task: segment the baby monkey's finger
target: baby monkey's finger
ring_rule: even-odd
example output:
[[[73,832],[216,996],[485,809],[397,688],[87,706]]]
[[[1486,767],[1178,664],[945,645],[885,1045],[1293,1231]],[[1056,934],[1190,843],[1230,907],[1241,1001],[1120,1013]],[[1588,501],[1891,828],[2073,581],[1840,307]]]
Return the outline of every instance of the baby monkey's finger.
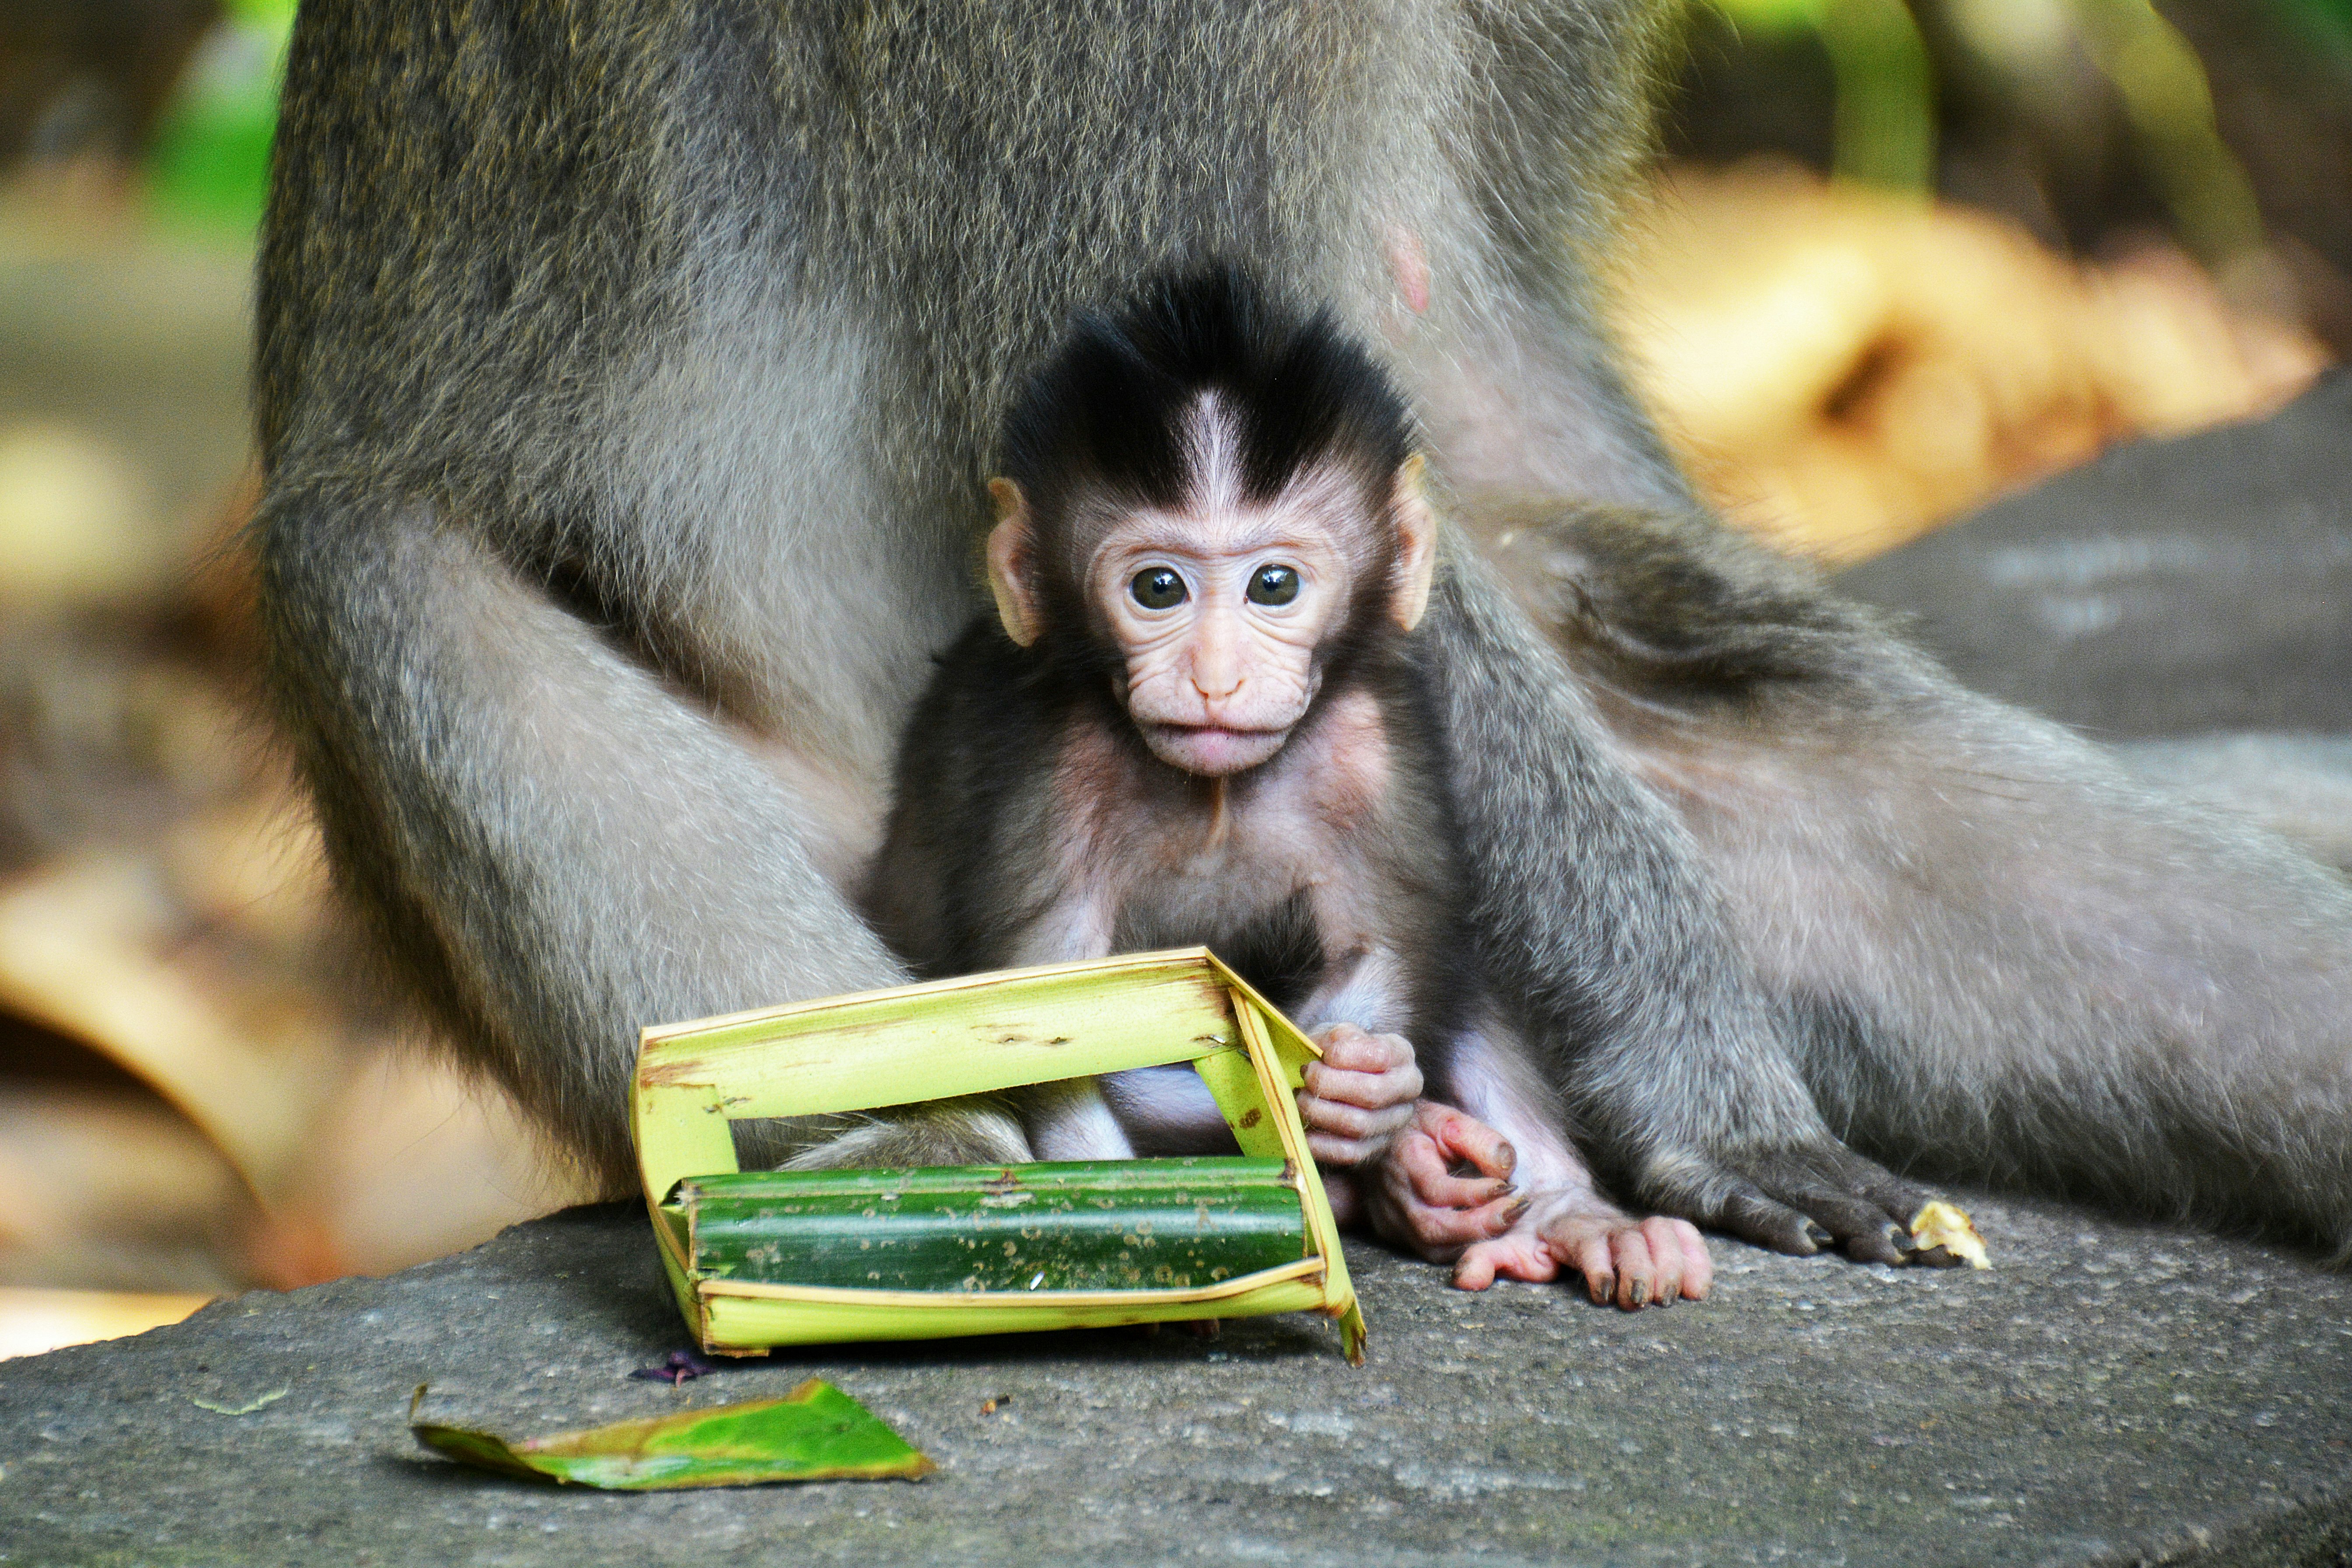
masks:
[[[1617,1280],[1609,1236],[1598,1230],[1580,1235],[1566,1244],[1565,1263],[1583,1277],[1590,1298],[1597,1305],[1607,1305],[1615,1294]],[[1549,1243],[1555,1252],[1559,1252],[1563,1243]]]
[[[1703,1236],[1689,1221],[1675,1218],[1664,1222],[1681,1254],[1682,1274],[1681,1295],[1693,1301],[1703,1300],[1710,1293],[1712,1283],[1711,1257]]]
[[[1444,1150],[1424,1133],[1417,1131],[1396,1142],[1388,1157],[1393,1171],[1403,1175],[1415,1200],[1435,1206],[1466,1209],[1495,1201],[1514,1190],[1506,1178],[1482,1176],[1465,1177],[1454,1175]]]
[[[1381,1158],[1391,1147],[1385,1140],[1360,1140],[1310,1130],[1307,1134],[1307,1143],[1310,1153],[1319,1164],[1328,1167],[1345,1168],[1367,1164]]]
[[[1505,1197],[1516,1190],[1507,1178],[1454,1175],[1433,1142],[1416,1134],[1400,1142],[1390,1156],[1409,1183],[1415,1199],[1433,1206],[1463,1209],[1476,1207]]]
[[[1301,1091],[1297,1101],[1301,1118],[1308,1130],[1345,1138],[1384,1141],[1407,1129],[1413,1121],[1412,1106],[1406,1104],[1369,1110],[1351,1104],[1328,1100]]]
[[[1361,1071],[1332,1066],[1329,1062],[1308,1063],[1303,1074],[1306,1091],[1323,1099],[1341,1101],[1370,1109],[1385,1109],[1391,1106],[1411,1107],[1423,1090],[1423,1077],[1409,1059],[1400,1066],[1383,1071]]]
[[[1335,1025],[1319,1034],[1317,1043],[1322,1053],[1321,1066],[1378,1074],[1413,1065],[1416,1057],[1410,1043],[1396,1034],[1373,1035],[1354,1025]]]
[[[1430,1206],[1454,1209],[1476,1208],[1512,1196],[1517,1189],[1509,1181],[1498,1178],[1454,1176],[1442,1169],[1427,1173],[1417,1167],[1407,1169],[1414,1199]]]
[[[1438,1249],[1452,1250],[1507,1234],[1528,1205],[1527,1198],[1507,1196],[1476,1209],[1436,1208],[1416,1204],[1407,1204],[1402,1215],[1414,1244],[1427,1255]]]
[[[1457,1289],[1483,1291],[1498,1278],[1511,1278],[1538,1284],[1555,1278],[1559,1265],[1549,1248],[1529,1232],[1517,1232],[1467,1247],[1457,1262],[1454,1281]]]
[[[1632,1310],[1647,1305],[1653,1298],[1657,1274],[1646,1240],[1639,1228],[1632,1228],[1613,1232],[1609,1238],[1617,1279],[1616,1302],[1622,1310]]]
[[[1651,1268],[1649,1300],[1654,1304],[1668,1307],[1681,1298],[1685,1266],[1680,1236],[1674,1230],[1672,1219],[1654,1215],[1642,1220],[1640,1229],[1649,1254]]]
[[[1415,1106],[1414,1126],[1435,1143],[1446,1164],[1465,1163],[1486,1176],[1507,1178],[1516,1167],[1516,1151],[1507,1139],[1484,1122],[1454,1108],[1424,1100]]]

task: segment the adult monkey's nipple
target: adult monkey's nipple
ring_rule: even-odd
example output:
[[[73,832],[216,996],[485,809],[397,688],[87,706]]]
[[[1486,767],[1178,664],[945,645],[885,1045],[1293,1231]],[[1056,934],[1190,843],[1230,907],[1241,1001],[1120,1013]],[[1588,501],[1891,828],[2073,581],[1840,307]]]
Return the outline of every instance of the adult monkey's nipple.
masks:
[[[1389,251],[1392,273],[1400,294],[1406,306],[1415,314],[1427,313],[1430,296],[1430,270],[1425,250],[1416,230],[1398,224],[1389,230]]]

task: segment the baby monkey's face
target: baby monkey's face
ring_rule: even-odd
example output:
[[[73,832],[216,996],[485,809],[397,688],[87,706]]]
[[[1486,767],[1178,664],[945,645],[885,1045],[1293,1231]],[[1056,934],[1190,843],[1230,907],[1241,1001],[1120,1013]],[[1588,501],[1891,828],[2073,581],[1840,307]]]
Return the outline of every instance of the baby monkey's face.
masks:
[[[1024,647],[1039,643],[1048,603],[1082,605],[1087,671],[1109,664],[1114,692],[1151,752],[1167,764],[1202,777],[1225,777],[1262,764],[1276,754],[1317,700],[1330,650],[1340,637],[1410,632],[1428,600],[1435,553],[1433,521],[1420,491],[1420,460],[1413,458],[1384,485],[1370,486],[1339,464],[1306,468],[1267,500],[1251,500],[1235,483],[1202,484],[1179,505],[1162,506],[1091,497],[1051,522],[1043,548],[1025,498],[1011,479],[991,481],[1000,520],[988,542],[989,578],[1007,635]]]
[[[1271,759],[1311,706],[1320,681],[1319,648],[1348,621],[1357,585],[1373,563],[1363,560],[1379,521],[1361,518],[1360,488],[1334,479],[1329,485],[1295,485],[1266,505],[1213,503],[1178,510],[1138,510],[1111,522],[1085,574],[1087,600],[1119,656],[1117,691],[1147,744],[1161,761],[1193,774],[1215,778],[1244,771]]]

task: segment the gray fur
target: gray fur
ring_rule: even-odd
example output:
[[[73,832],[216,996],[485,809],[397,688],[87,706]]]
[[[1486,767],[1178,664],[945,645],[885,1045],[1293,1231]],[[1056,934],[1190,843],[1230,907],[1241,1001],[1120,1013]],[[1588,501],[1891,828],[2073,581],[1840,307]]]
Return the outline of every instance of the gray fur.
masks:
[[[2107,752],[2053,725],[1965,691],[1865,610],[1826,596],[1803,569],[1697,521],[1569,510],[1509,519],[1500,554],[1534,609],[1557,625],[1603,737],[1651,800],[1668,803],[1738,937],[1738,954],[1830,1130],[1882,1157],[1925,1171],[2121,1202],[2137,1209],[2284,1234],[2343,1256],[2352,1221],[2352,884],[2248,821],[2147,787]],[[1634,1155],[1634,1188],[1674,1206],[1673,1184],[1757,1166],[1691,1153],[1748,1144],[1757,1079],[1733,1100],[1719,1065],[1665,1094],[1655,1081],[1606,1090],[1610,1045],[1572,1076],[1587,1117],[1652,1106],[1643,1128],[1668,1168],[1649,1177]],[[1609,1142],[1641,1149],[1641,1131]]]
[[[2204,805],[2245,816],[2340,870],[2352,874],[2352,736],[2242,731],[2121,743],[2111,750],[2132,776],[2154,789],[2170,792]]]
[[[1619,179],[1639,155],[1664,0],[1225,5],[1160,0],[809,5],[732,0],[354,0],[305,6],[296,28],[262,268],[258,399],[268,493],[257,527],[273,675],[341,872],[469,1059],[494,1073],[615,1189],[630,1180],[623,1093],[638,1026],[897,980],[901,973],[840,896],[881,821],[891,745],[933,651],[977,608],[970,556],[1003,398],[1069,316],[1168,262],[1223,253],[1320,298],[1392,358],[1423,412],[1439,477],[1507,566],[1499,580],[1460,555],[1427,626],[1497,999],[1564,1076],[1587,1148],[1628,1195],[1801,1248],[1811,1219],[1870,1256],[1916,1193],[1840,1145],[2280,1227],[2342,1247],[2352,914],[2344,885],[2254,831],[2160,800],[2063,731],[1967,695],[1868,618],[1704,522],[1598,524],[1576,500],[1676,509],[1686,492],[1615,381],[1585,300]],[[1001,1110],[974,1105],[782,1143],[804,1159],[1006,1158],[1023,1141]],[[1430,263],[1428,313],[1405,310],[1391,277],[1400,229]],[[1491,524],[1503,497],[1547,497],[1529,521]],[[1557,637],[1549,647],[1496,583],[1510,581]]]

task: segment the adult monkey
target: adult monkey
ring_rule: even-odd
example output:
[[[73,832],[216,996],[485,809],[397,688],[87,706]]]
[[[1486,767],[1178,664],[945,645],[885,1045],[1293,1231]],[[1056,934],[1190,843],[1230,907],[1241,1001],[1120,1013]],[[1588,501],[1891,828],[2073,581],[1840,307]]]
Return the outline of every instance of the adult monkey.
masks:
[[[988,443],[1006,393],[1069,314],[1173,258],[1236,255],[1390,340],[1463,516],[1482,520],[1576,662],[1565,664],[1466,557],[1444,582],[1430,621],[1496,982],[1570,1081],[1588,1149],[1623,1196],[1785,1248],[1895,1258],[1914,1192],[1840,1143],[1828,1124],[1959,1171],[2075,1184],[2344,1241],[2352,897],[2284,848],[2138,795],[2063,733],[1966,694],[1798,574],[1696,522],[1654,526],[1580,510],[1580,500],[1685,510],[1685,488],[1605,365],[1566,236],[1597,243],[1642,141],[1647,77],[1668,7],[1644,0],[1504,3],[794,6],[742,0],[359,0],[306,8],[294,38],[261,276],[262,597],[274,674],[340,868],[475,1063],[495,1073],[615,1188],[629,1179],[622,1094],[637,1024],[891,982],[897,971],[834,890],[869,847],[896,733],[925,666],[971,611]],[[1017,1156],[1012,1123],[969,1106],[851,1129],[817,1159]]]

